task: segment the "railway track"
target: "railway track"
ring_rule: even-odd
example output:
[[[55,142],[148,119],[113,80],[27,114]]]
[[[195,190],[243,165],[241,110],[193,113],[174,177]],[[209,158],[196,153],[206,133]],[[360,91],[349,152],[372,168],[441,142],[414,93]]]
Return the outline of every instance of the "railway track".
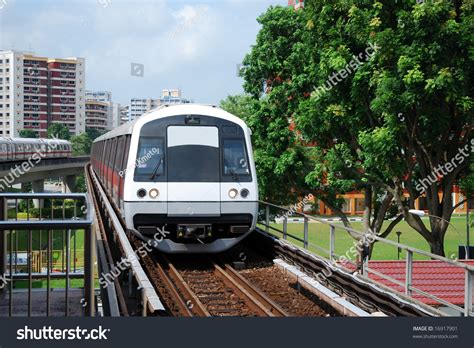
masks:
[[[282,317],[292,315],[284,309],[267,294],[244,277],[228,263],[207,257],[193,257],[191,261],[188,257],[169,257],[154,251],[140,258],[140,262],[149,280],[163,302],[168,316],[218,316],[252,316]],[[90,186],[96,211],[101,212],[98,217],[99,234],[106,243],[107,260],[110,265],[119,261],[124,250],[108,245],[116,242],[115,232],[111,220],[117,219],[124,228],[124,223],[120,218],[118,212],[111,206],[107,210],[95,192],[100,184],[97,180],[92,179],[93,174],[89,172],[87,180]],[[126,287],[117,277],[114,282],[119,299],[122,315],[133,315],[137,310],[125,308],[125,301],[130,308],[130,303],[125,297]],[[143,243],[138,237],[129,233],[128,238],[133,249],[138,250]],[[144,305],[138,301],[131,307]]]
[[[219,265],[214,259],[203,258],[196,267],[189,267],[189,263],[184,262],[181,260],[174,264],[165,258],[166,265],[169,274],[190,306],[192,311],[199,315],[212,316],[266,316],[270,317],[279,316],[288,316],[288,313],[258,288],[253,285],[237,272],[233,267],[228,264]]]
[[[159,284],[159,290],[164,296],[165,302],[170,303],[170,311],[173,316],[215,316],[219,317],[226,316],[288,316],[289,314],[267,295],[250,283],[231,266],[227,264],[221,265],[214,260],[206,257],[194,258],[191,264],[189,258],[171,261],[166,256],[155,253],[145,262],[152,266],[150,273],[153,283]]]
[[[140,258],[139,277],[135,276],[136,282],[126,281],[126,277],[121,277],[114,280],[120,315],[132,315],[136,313],[187,317],[260,316],[274,317],[279,316],[335,316],[339,314],[314,295],[303,290],[273,265],[272,261],[277,255],[303,268],[310,274],[317,274],[323,268],[301,253],[285,248],[259,233],[254,233],[245,243],[221,255],[220,259],[194,255],[165,256],[157,251],[153,251]],[[104,199],[107,194],[98,181],[92,179],[93,175],[88,167],[87,180],[98,216],[98,235],[103,243],[107,262],[109,266],[119,261],[127,251],[121,246],[117,246],[117,230],[120,230],[129,245],[128,253],[138,250],[144,242],[132,233],[125,233],[125,224],[116,208]],[[401,306],[384,295],[371,293],[366,289],[351,283],[336,273],[329,284],[333,290],[342,289],[340,293],[370,312],[382,311],[390,315],[421,315],[418,311],[406,306]],[[236,259],[235,254],[242,246],[252,256],[242,262],[245,266],[238,271],[231,265]],[[164,308],[164,312],[147,313],[147,304],[152,300],[151,308]],[[130,298],[131,288],[138,286],[142,289],[141,295],[135,291],[135,300]],[[147,284],[146,292],[143,292],[142,284]],[[103,197],[99,198],[99,190]]]

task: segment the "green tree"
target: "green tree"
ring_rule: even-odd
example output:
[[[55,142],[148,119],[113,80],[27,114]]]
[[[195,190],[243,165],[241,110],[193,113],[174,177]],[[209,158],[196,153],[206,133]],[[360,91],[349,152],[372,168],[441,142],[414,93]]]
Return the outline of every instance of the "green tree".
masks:
[[[93,141],[100,136],[106,133],[108,131],[101,131],[96,129],[90,128],[92,129],[86,129],[86,132],[90,139]]]
[[[417,3],[413,1],[362,1],[323,0],[307,2],[305,10],[294,12],[290,9],[271,8],[257,20],[262,26],[255,45],[244,61],[244,89],[259,102],[249,124],[253,126],[256,148],[269,179],[267,187],[275,177],[301,176],[306,179],[301,186],[296,178],[290,177],[287,186],[275,185],[284,192],[312,190],[349,224],[342,213],[337,194],[357,190],[365,191],[364,216],[365,228],[385,237],[402,217],[425,238],[434,253],[444,255],[444,238],[448,225],[440,219],[432,218],[427,226],[420,218],[407,213],[421,194],[426,194],[430,214],[449,220],[453,211],[452,188],[461,176],[469,171],[466,160],[457,164],[455,168],[430,184],[425,191],[417,189],[420,182],[440,166],[454,158],[472,137],[472,95],[473,57],[469,50],[473,45],[473,24],[472,5],[467,1]],[[382,231],[383,220],[396,211],[400,214],[388,227]],[[267,93],[262,96],[262,81],[266,81]],[[288,123],[296,125],[295,131],[289,131]],[[317,145],[309,148],[301,149],[304,144]]]
[[[30,129],[22,129],[24,130],[20,130],[19,135],[22,138],[38,138],[37,133],[34,131]]]
[[[54,137],[65,140],[69,140],[71,136],[69,130],[64,124],[60,123],[53,123],[48,127],[47,132],[47,136],[50,140]]]
[[[84,132],[79,135],[75,136],[72,136],[70,140],[72,145],[73,155],[76,156],[80,156],[89,155],[91,151],[92,141],[89,136],[86,132]]]
[[[297,202],[299,196],[308,194],[311,188],[305,184],[305,175],[310,170],[306,155],[307,149],[298,142],[297,134],[290,129],[288,121],[294,103],[285,90],[288,86],[284,81],[290,80],[296,63],[291,55],[293,47],[301,43],[305,23],[302,11],[296,12],[289,8],[277,7],[270,7],[268,11],[259,17],[258,22],[263,26],[257,36],[257,41],[249,54],[243,60],[244,69],[240,72],[244,79],[244,90],[255,100],[250,104],[250,116],[245,119],[253,133],[254,155],[257,167],[260,197],[264,200],[286,204]]]
[[[256,103],[252,96],[245,94],[239,95],[230,95],[228,96],[220,102],[220,107],[224,110],[244,120],[249,119],[252,114],[254,110],[255,104]]]

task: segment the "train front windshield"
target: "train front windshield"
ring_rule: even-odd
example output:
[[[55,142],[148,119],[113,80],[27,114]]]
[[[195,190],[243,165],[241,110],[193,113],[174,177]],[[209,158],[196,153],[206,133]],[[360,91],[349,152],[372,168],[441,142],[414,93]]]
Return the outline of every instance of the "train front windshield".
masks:
[[[218,128],[211,126],[169,126],[167,133],[167,139],[168,145],[167,150],[168,156],[168,182],[217,182],[220,180],[219,169],[219,143]]]
[[[135,167],[135,181],[153,181],[155,178],[163,176],[165,170],[164,145],[164,138],[142,137],[139,142],[139,147]]]
[[[223,155],[224,175],[246,175],[250,174],[248,165],[247,161],[247,157],[245,143],[243,139],[225,139],[223,142]]]
[[[162,119],[150,123],[142,129],[138,149],[134,179],[138,182],[183,182],[206,182],[210,183],[239,181],[248,182],[252,181],[245,138],[240,129],[229,123],[220,128],[214,125],[166,125]],[[205,117],[201,117],[202,122]]]

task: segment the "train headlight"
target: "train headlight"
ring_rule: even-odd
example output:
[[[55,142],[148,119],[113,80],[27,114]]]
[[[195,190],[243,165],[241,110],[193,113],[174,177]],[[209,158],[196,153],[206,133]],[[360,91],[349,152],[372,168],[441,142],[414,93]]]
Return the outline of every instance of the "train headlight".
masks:
[[[229,190],[228,194],[231,199],[235,199],[238,195],[238,190],[234,188],[233,188]]]
[[[145,189],[139,189],[137,192],[137,196],[140,198],[144,198],[145,197],[147,193]]]
[[[150,198],[154,199],[158,198],[160,193],[159,190],[154,188],[149,191],[149,194]]]
[[[243,188],[240,192],[241,197],[246,198],[247,198],[249,194],[249,190],[244,188],[244,190]]]

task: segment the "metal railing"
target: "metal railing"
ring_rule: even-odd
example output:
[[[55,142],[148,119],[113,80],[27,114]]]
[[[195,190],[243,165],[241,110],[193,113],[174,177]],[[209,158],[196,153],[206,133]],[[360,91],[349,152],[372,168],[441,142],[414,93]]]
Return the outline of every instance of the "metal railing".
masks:
[[[259,209],[259,223],[267,233],[275,232],[281,235],[284,240],[290,239],[299,243],[292,243],[328,260],[334,265],[352,272],[357,270],[362,277],[367,277],[371,273],[403,288],[403,295],[411,299],[416,294],[430,299],[442,306],[446,306],[460,312],[465,316],[474,316],[473,301],[473,288],[474,266],[453,260],[383,238],[379,237],[372,233],[366,233],[332,222],[302,213],[291,211],[292,215],[303,218],[303,232],[301,237],[288,232],[288,222],[290,209],[261,201],[260,205],[265,209]],[[464,306],[462,307],[447,301],[434,294],[426,292],[415,286],[413,280],[414,254],[441,262],[448,266],[464,271]],[[348,233],[357,240],[362,241],[361,246],[368,240],[392,246],[406,253],[405,264],[405,273],[404,282],[382,273],[370,267],[367,250],[363,247],[357,248],[358,257],[355,262],[346,257],[341,261],[341,256],[336,254],[336,237],[337,233]],[[329,226],[329,247],[325,248],[310,241],[309,224],[310,220]],[[279,216],[282,220],[282,230],[272,226],[270,221]]]
[[[22,315],[22,309],[27,316],[43,315],[42,303],[34,303],[35,296],[41,294],[41,302],[45,294],[45,316],[58,315],[56,299],[52,298],[53,289],[64,292],[64,316],[70,315],[71,279],[83,279],[84,293],[81,288],[80,304],[75,303],[76,311],[79,306],[82,315],[94,316],[94,268],[93,251],[95,247],[94,235],[92,231],[92,217],[94,212],[86,194],[60,194],[0,193],[0,275],[3,275],[3,287],[0,282],[0,302],[7,300],[6,292],[8,288],[8,316]],[[27,299],[19,298],[26,293]],[[57,309],[53,314],[51,306]],[[39,286],[40,289],[32,289]]]

